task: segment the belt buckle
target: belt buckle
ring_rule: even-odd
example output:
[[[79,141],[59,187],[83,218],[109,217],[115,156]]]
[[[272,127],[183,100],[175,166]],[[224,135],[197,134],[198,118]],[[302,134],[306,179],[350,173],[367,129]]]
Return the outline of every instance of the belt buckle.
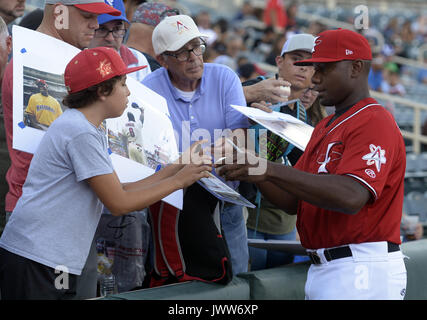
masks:
[[[307,252],[310,259],[312,263],[318,265],[316,264],[321,264],[321,260],[319,255],[318,255],[316,251],[310,251],[308,252]]]

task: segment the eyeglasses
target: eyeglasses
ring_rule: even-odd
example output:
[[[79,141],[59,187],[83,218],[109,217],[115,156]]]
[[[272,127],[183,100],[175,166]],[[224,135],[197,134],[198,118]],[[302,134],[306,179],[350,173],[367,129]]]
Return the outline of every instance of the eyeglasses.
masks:
[[[117,28],[110,30],[102,27],[100,28],[95,30],[95,37],[100,38],[108,37],[109,33],[113,33],[112,34],[114,38],[119,38],[124,37],[125,33],[126,33],[126,29],[122,28]]]
[[[313,89],[315,88],[307,88],[304,92],[304,94],[306,94],[310,93],[314,96],[316,96],[320,93],[317,91]]]
[[[203,55],[206,49],[206,45],[205,44],[201,44],[189,50],[183,50],[175,54],[173,53],[166,53],[168,52],[162,53],[165,55],[175,57],[178,61],[183,62],[187,61],[189,59],[191,51],[192,52],[197,56],[199,56]]]

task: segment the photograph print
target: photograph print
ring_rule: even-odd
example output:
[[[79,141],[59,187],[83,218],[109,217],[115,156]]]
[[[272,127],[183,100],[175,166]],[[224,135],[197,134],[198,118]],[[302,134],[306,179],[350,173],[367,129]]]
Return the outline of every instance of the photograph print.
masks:
[[[127,108],[121,116],[117,118],[107,120],[108,143],[112,153],[136,162],[155,170],[159,164],[165,165],[174,161],[178,156],[173,130],[170,120],[162,113],[154,109],[151,105],[131,96]]]
[[[46,131],[53,121],[60,116],[67,107],[62,104],[63,99],[67,93],[66,87],[65,87],[62,75],[50,73],[24,66],[23,71],[23,121],[26,126]]]

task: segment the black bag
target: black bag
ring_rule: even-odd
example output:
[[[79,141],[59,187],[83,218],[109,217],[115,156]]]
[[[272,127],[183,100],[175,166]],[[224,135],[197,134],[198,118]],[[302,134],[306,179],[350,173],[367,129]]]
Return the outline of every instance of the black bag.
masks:
[[[207,191],[196,182],[185,191],[182,211],[162,201],[156,203],[149,207],[150,211],[154,248],[154,266],[152,271],[150,287],[183,281],[196,280],[226,284],[232,280],[232,273],[230,255],[219,221],[218,199]]]

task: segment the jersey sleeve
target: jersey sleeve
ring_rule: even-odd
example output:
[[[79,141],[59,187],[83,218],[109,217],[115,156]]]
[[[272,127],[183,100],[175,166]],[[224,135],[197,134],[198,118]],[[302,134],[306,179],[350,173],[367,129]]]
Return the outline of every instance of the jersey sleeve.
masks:
[[[405,161],[402,157],[401,144],[402,137],[394,121],[385,109],[372,112],[366,112],[349,123],[343,137],[343,142],[342,155],[336,167],[335,174],[342,175],[347,175],[355,179],[368,188],[373,195],[375,199],[380,196],[388,179],[391,179],[391,175],[397,174],[395,162],[402,162],[403,172],[405,167]]]
[[[76,176],[77,181],[81,181],[96,176],[106,174],[111,174],[113,171],[112,163],[107,151],[100,137],[98,137],[90,133],[86,133],[79,135],[70,141],[67,146],[67,151],[72,163]]]

